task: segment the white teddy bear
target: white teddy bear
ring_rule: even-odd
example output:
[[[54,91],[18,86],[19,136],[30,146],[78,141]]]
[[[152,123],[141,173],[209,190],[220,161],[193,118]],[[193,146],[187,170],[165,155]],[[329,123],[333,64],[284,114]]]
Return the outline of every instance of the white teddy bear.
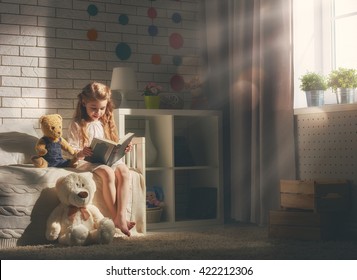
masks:
[[[112,220],[104,217],[98,208],[91,203],[96,190],[96,186],[93,180],[89,180],[82,175],[75,173],[71,173],[58,181],[56,185],[56,190],[60,203],[51,213],[47,220],[46,237],[50,242],[58,239],[58,243],[73,246],[77,245],[100,244],[107,244],[112,242],[115,232],[115,226]]]

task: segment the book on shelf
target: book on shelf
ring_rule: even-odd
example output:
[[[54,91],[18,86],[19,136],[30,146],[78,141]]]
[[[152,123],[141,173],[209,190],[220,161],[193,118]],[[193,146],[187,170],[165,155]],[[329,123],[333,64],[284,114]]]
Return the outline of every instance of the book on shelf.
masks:
[[[128,133],[120,139],[118,143],[107,139],[103,139],[93,138],[90,146],[93,152],[92,156],[84,158],[88,161],[94,163],[102,163],[110,166],[120,159],[125,155],[125,151],[135,134],[133,133]]]

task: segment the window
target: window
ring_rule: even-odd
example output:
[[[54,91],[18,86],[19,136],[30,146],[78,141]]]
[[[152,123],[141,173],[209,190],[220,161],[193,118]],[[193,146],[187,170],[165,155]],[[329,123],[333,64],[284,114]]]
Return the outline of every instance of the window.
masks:
[[[305,93],[300,90],[300,77],[308,71],[318,72],[326,76],[334,69],[341,67],[357,69],[357,36],[355,35],[357,26],[357,0],[293,0],[294,56],[294,108],[306,107],[306,100]],[[325,104],[336,104],[336,96],[329,88],[325,95]]]

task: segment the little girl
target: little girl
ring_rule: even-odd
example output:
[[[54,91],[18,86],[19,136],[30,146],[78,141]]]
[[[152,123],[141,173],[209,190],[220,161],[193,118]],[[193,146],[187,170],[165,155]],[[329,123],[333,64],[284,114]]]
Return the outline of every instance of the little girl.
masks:
[[[113,103],[111,99],[111,91],[109,87],[103,84],[96,82],[92,82],[83,88],[82,91],[78,96],[78,102],[73,121],[70,123],[68,131],[68,142],[77,152],[77,158],[81,160],[78,166],[79,169],[91,171],[100,177],[103,183],[103,194],[104,200],[109,210],[115,226],[121,230],[125,235],[130,236],[130,229],[135,226],[135,222],[126,221],[126,208],[128,200],[130,173],[128,168],[121,159],[112,166],[94,164],[84,161],[84,157],[92,155],[92,151],[89,146],[93,138],[105,138],[117,142],[118,138],[117,130],[113,116]],[[127,152],[131,150],[131,144],[129,144],[126,150]]]

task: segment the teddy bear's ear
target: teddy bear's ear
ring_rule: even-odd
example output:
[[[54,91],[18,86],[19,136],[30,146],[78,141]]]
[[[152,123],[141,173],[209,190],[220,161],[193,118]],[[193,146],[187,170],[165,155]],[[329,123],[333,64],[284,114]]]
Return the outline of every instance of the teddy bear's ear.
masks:
[[[62,116],[58,114],[56,114],[54,115],[62,121]]]
[[[59,180],[56,181],[56,186],[55,184],[56,189],[57,189],[61,187],[66,177],[64,176],[61,177],[57,179]]]
[[[44,115],[42,116],[41,116],[39,120],[39,124],[41,125],[46,116]]]

